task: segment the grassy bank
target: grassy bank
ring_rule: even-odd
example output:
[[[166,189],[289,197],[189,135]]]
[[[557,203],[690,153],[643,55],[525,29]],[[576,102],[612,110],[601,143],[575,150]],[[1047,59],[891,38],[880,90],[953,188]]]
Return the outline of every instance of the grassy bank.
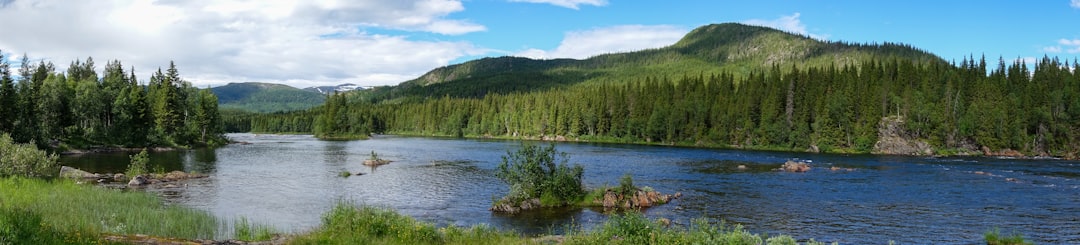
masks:
[[[432,224],[418,221],[410,217],[396,213],[388,209],[341,203],[324,215],[322,228],[295,237],[288,243],[293,244],[572,244],[754,244],[798,244],[792,237],[783,235],[772,237],[750,233],[740,226],[714,225],[703,219],[696,220],[688,227],[671,226],[660,220],[651,220],[638,213],[629,213],[613,216],[606,222],[594,230],[588,231],[577,229],[564,236],[525,237],[512,232],[502,231],[483,225],[468,227],[453,226],[437,228]],[[825,244],[811,241],[804,244]]]
[[[76,184],[66,180],[48,180],[13,177],[14,178],[0,178],[0,216],[0,220],[9,221],[0,226],[11,228],[13,234],[16,227],[22,233],[30,233],[30,240],[8,241],[14,243],[72,239],[79,240],[96,239],[94,234],[139,234],[190,239],[200,239],[213,238],[221,224],[216,218],[205,212],[185,207],[166,205],[155,195],[142,192],[126,192]],[[17,225],[11,225],[12,220],[24,223]]]

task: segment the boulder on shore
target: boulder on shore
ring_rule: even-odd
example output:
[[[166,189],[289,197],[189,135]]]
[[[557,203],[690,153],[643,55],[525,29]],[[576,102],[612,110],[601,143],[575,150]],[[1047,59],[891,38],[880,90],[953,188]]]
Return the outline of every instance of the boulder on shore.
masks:
[[[62,166],[59,173],[62,178],[85,179],[96,179],[100,177],[98,175],[75,168],[67,166]]]
[[[901,116],[889,116],[881,119],[878,125],[878,140],[874,145],[872,153],[876,154],[899,155],[933,155],[933,149],[930,144],[921,139],[916,138],[914,133],[907,131],[905,118]]]

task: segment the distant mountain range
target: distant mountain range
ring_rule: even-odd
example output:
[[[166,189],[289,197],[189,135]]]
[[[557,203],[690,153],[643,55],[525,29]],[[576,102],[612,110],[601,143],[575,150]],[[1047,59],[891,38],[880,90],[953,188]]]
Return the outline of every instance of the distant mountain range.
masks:
[[[347,92],[357,90],[363,90],[364,88],[358,85],[350,83],[347,83],[334,86],[320,86],[304,88],[303,90],[315,92],[325,94],[330,94],[334,92]]]

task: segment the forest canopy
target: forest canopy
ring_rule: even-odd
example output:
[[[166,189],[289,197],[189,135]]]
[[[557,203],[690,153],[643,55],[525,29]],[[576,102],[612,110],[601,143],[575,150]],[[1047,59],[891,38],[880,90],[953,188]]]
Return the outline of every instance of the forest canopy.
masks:
[[[88,57],[85,61],[73,60],[65,72],[58,72],[54,64],[43,60],[35,64],[24,54],[17,73],[12,74],[12,68],[0,52],[0,112],[0,133],[9,133],[15,142],[22,143],[35,142],[39,147],[60,148],[177,146],[219,145],[225,143],[222,124],[217,108],[218,102],[216,96],[208,91],[195,88],[188,82],[182,79],[176,66],[171,62],[165,71],[158,69],[151,77],[148,85],[141,85],[134,73],[133,67],[126,70],[119,60],[108,61],[99,77],[94,59]]]

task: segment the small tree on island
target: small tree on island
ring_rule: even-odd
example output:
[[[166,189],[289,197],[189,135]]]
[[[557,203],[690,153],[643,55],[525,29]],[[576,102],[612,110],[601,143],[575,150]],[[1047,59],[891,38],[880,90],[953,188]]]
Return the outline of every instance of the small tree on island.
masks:
[[[523,144],[521,148],[515,152],[508,151],[506,156],[502,156],[502,161],[498,166],[496,173],[497,177],[510,185],[509,192],[503,200],[513,203],[535,198],[539,198],[544,206],[560,206],[573,203],[581,199],[585,193],[582,183],[583,167],[576,164],[572,167],[567,163],[569,156],[565,153],[557,153],[553,144],[546,146],[540,146],[529,144]]]

